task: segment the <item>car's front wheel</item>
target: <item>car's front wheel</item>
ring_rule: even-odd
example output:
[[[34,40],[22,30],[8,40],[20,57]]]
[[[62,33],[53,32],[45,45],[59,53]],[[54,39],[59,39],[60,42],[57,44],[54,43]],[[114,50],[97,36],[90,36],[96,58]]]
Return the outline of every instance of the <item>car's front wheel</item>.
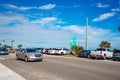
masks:
[[[27,63],[28,61],[28,57],[26,55],[25,60]]]
[[[43,60],[44,59],[39,60],[42,62]]]
[[[113,59],[113,61],[116,61],[116,59]]]
[[[16,56],[16,60],[19,60],[19,58],[17,54]]]
[[[88,53],[87,58],[90,58],[90,55]]]
[[[104,58],[105,61],[106,59],[106,55],[105,53],[103,58]]]
[[[64,55],[63,51],[62,53],[61,51],[61,55]]]

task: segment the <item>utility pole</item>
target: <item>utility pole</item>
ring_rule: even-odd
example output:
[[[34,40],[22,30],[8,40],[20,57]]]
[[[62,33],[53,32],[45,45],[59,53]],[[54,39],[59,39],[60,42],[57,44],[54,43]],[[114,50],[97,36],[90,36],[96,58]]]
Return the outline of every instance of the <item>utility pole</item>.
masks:
[[[80,14],[86,18],[86,33],[85,46],[86,50],[88,50],[88,17],[86,15],[82,14]]]
[[[86,17],[86,50],[88,50],[88,17]]]

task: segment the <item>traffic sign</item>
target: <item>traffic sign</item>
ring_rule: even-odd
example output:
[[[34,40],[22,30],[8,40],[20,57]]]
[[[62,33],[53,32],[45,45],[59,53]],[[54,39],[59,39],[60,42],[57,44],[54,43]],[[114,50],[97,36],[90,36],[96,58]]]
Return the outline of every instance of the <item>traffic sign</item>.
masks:
[[[76,37],[71,37],[70,40],[70,46],[76,46]]]

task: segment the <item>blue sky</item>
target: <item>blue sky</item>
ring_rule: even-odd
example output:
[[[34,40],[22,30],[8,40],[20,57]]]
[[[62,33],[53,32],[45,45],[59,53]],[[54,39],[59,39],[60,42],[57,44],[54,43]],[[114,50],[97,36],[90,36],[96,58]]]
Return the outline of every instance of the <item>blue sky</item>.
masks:
[[[15,48],[18,44],[23,44],[28,47],[65,47],[69,48],[70,38],[72,36],[76,36],[78,44],[84,47],[85,47],[85,32],[86,28],[85,16],[87,16],[89,25],[88,28],[88,45],[89,49],[95,49],[100,46],[99,45],[101,41],[106,41],[110,42],[112,47],[110,48],[116,48],[120,49],[119,44],[120,46],[120,33],[118,30],[118,26],[120,26],[120,0],[0,0],[0,39],[2,44],[10,44],[10,40],[15,40],[14,44]],[[3,39],[7,41],[4,43],[2,42]]]

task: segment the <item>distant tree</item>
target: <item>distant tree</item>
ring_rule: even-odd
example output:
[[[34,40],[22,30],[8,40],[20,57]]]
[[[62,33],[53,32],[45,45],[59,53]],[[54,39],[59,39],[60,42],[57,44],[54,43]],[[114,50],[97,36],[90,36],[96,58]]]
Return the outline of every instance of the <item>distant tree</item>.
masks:
[[[75,54],[78,54],[81,50],[85,49],[81,46],[73,46],[72,45],[71,50],[75,52]]]
[[[106,41],[102,41],[99,46],[102,48],[110,48],[111,46],[111,44],[110,43]]]
[[[12,47],[8,45],[4,45],[1,47],[6,48],[10,48],[11,50]]]
[[[22,44],[18,44],[18,46],[17,46],[19,49],[23,47]]]
[[[3,44],[2,48],[3,47],[5,46],[5,40],[2,40]]]
[[[114,47],[113,52],[119,49],[115,48]]]

